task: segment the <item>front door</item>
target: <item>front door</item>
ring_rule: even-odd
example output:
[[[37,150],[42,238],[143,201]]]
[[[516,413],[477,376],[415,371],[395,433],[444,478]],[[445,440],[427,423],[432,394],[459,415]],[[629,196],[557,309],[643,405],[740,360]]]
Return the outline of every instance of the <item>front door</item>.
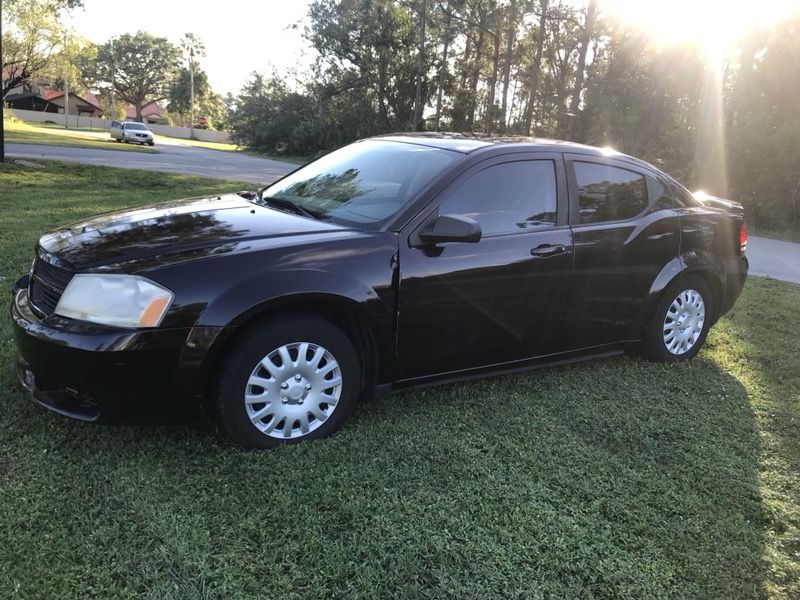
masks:
[[[457,178],[401,236],[398,334],[398,355],[402,379],[412,379],[510,362],[551,353],[564,317],[572,260],[572,237],[567,221],[567,200],[563,159],[557,154],[525,153],[491,159],[479,163]],[[473,217],[481,226],[482,236],[478,243],[448,242],[434,246],[421,244],[414,234],[445,213]]]

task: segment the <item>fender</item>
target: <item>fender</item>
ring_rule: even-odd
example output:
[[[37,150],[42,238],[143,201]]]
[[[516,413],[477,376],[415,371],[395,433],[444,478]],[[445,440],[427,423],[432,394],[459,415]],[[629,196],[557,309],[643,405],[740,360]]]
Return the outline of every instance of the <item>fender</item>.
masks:
[[[291,304],[292,301],[325,300],[342,303],[352,309],[364,311],[368,305],[377,304],[377,311],[389,315],[376,291],[370,287],[350,276],[317,269],[292,269],[286,270],[271,271],[268,276],[259,275],[240,281],[212,300],[205,308],[197,320],[197,326],[236,326],[269,308],[274,306]]]
[[[310,302],[329,305],[352,315],[372,338],[381,368],[378,378],[385,379],[384,371],[394,365],[394,317],[395,295],[391,286],[391,272],[387,273],[389,287],[377,290],[347,275],[314,269],[290,269],[270,272],[269,277],[257,276],[240,281],[207,305],[187,338],[180,355],[181,368],[200,369],[205,375],[218,350],[241,325],[267,311]]]
[[[633,333],[637,338],[642,331],[650,325],[651,316],[666,289],[680,277],[691,274],[698,274],[704,277],[709,283],[715,296],[716,304],[721,307],[724,303],[723,291],[725,287],[725,269],[721,262],[713,253],[703,250],[692,250],[675,257],[665,264],[654,280],[649,290],[647,297],[640,310],[634,323]],[[715,307],[714,321],[716,321],[720,311]]]

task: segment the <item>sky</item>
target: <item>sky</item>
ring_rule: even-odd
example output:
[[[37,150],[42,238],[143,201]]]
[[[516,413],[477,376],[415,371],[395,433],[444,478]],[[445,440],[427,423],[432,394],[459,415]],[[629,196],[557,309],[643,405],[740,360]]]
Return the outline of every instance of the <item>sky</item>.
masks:
[[[206,57],[199,60],[202,67],[208,75],[212,88],[219,93],[238,93],[252,71],[268,73],[274,68],[284,74],[293,69],[303,69],[311,62],[313,54],[302,37],[302,23],[298,29],[290,29],[304,18],[311,0],[225,0],[221,2],[209,3],[186,0],[137,0],[125,4],[124,15],[113,9],[124,5],[106,0],[83,0],[84,8],[72,10],[67,21],[79,34],[96,43],[102,43],[117,35],[141,30],[164,37],[177,44],[185,32],[196,33],[206,46]]]

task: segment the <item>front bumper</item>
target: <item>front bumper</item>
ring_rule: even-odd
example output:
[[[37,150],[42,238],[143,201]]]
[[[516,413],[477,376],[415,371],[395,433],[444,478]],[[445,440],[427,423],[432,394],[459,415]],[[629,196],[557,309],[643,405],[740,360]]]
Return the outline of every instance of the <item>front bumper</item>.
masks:
[[[37,403],[54,412],[85,421],[122,422],[160,422],[177,419],[186,420],[198,400],[197,389],[190,384],[192,373],[181,367],[181,351],[190,333],[190,329],[123,330],[62,318],[55,315],[41,319],[31,310],[26,289],[18,285],[13,296],[11,310],[13,331],[18,352],[17,371],[21,383]]]

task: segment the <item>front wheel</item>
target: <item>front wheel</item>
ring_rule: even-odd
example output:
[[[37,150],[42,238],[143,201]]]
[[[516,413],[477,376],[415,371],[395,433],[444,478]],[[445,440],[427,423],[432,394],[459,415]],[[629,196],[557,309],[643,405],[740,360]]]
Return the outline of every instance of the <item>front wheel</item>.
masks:
[[[645,340],[645,354],[652,360],[667,362],[691,359],[698,353],[706,339],[710,327],[713,314],[713,296],[710,288],[704,279],[694,274],[682,278],[670,286],[664,294],[656,309]]]
[[[245,333],[233,348],[219,372],[214,392],[218,416],[222,427],[232,441],[245,448],[266,448],[327,436],[340,428],[352,409],[360,388],[360,367],[357,354],[351,342],[341,330],[329,322],[315,317],[288,317],[278,321],[261,323]]]

